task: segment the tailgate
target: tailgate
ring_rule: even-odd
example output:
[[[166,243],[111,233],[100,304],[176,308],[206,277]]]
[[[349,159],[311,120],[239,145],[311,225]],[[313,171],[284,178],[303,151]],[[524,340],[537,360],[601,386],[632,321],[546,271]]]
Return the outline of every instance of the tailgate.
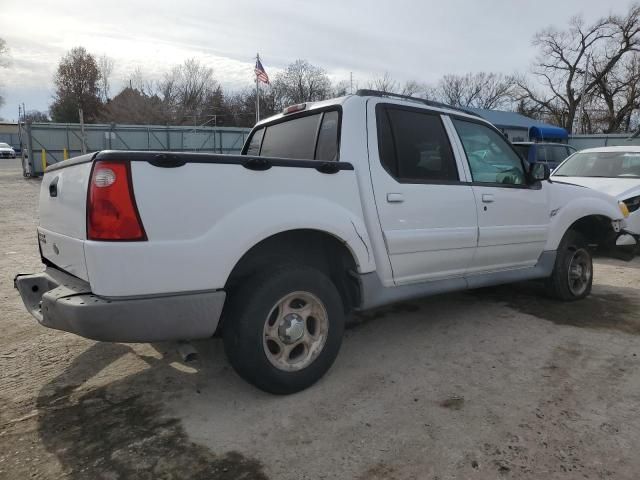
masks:
[[[73,159],[66,165],[61,164],[45,172],[42,182],[39,199],[39,217],[38,238],[43,257],[62,269],[76,276],[88,281],[84,252],[84,242],[86,238],[86,211],[87,191],[92,165],[91,158],[93,154]]]

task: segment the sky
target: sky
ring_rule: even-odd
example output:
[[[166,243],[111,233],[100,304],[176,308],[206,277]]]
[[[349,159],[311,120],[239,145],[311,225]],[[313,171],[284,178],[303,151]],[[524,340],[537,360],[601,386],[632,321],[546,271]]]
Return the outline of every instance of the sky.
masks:
[[[295,59],[304,59],[325,69],[333,81],[348,80],[352,71],[355,83],[365,87],[369,79],[382,76],[386,72],[399,81],[414,80],[434,84],[443,74],[485,71],[505,73],[526,72],[537,51],[530,41],[536,31],[549,26],[563,27],[572,16],[580,14],[589,22],[609,13],[624,13],[630,4],[627,0],[539,0],[535,2],[520,0],[397,0],[393,1],[357,0],[225,0],[83,1],[70,0],[0,0],[0,24],[11,27],[0,30],[0,37],[5,39],[10,50],[9,68],[0,68],[0,91],[6,103],[0,109],[0,118],[15,120],[18,114],[18,104],[24,103],[27,110],[47,110],[54,94],[53,77],[60,58],[73,47],[81,45],[96,56],[105,54],[114,60],[115,66],[111,81],[113,95],[126,83],[137,66],[150,78],[157,78],[173,66],[189,58],[196,58],[214,69],[214,75],[224,88],[236,90],[253,85],[255,56],[259,51],[265,70],[272,77]]]

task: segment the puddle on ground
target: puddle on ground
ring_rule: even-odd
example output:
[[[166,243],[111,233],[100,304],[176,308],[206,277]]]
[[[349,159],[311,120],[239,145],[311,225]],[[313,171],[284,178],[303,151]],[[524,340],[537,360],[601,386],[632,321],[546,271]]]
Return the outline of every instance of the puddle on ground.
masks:
[[[187,478],[195,480],[267,479],[259,462],[235,452],[229,452],[223,455],[215,455],[206,448],[189,440],[178,419],[163,416],[160,404],[151,400],[144,394],[120,397],[109,393],[106,387],[93,390],[72,401],[70,396],[73,386],[58,391],[50,397],[42,397],[38,400],[40,437],[46,448],[57,456],[70,479],[123,479],[127,478],[146,479],[170,479]]]
[[[346,328],[350,329],[359,327],[370,322],[386,317],[390,315],[405,313],[411,313],[419,311],[421,307],[417,304],[409,302],[402,302],[383,307],[378,308],[364,312],[355,312],[348,320]]]
[[[503,302],[509,307],[520,312],[550,321],[557,324],[600,329],[613,329],[633,334],[640,334],[640,302],[634,299],[637,294],[637,290],[622,288],[617,289],[622,293],[606,291],[596,287],[589,297],[575,302],[563,302],[547,297],[542,284],[535,282],[524,283],[479,289],[468,293],[479,299],[487,299],[498,302]]]

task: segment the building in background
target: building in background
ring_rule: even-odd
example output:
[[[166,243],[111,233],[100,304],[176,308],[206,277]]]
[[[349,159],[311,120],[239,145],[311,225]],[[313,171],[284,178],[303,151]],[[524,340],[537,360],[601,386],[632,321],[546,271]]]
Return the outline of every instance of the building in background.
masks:
[[[19,152],[21,147],[20,143],[19,130],[18,124],[14,122],[0,122],[0,143],[6,143],[12,146],[16,152]]]
[[[518,113],[504,111],[473,108],[467,107],[466,109],[478,115],[484,119],[490,122],[503,132],[508,139],[512,142],[538,141],[551,142],[559,142],[566,143],[568,139],[568,133],[565,129],[530,118]]]

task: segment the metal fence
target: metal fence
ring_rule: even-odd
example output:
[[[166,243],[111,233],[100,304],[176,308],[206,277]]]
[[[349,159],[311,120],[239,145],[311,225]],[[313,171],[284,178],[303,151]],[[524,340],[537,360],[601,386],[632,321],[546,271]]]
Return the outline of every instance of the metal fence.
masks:
[[[0,143],[6,143],[13,146],[17,146],[20,145],[20,137],[18,133],[14,133],[0,132]]]
[[[231,154],[240,152],[250,130],[246,128],[216,127],[157,126],[106,124],[89,124],[84,126],[84,143],[87,152],[112,149],[117,150],[144,150],[210,152]],[[27,157],[23,163],[26,175],[36,176],[43,174],[43,167],[82,154],[83,135],[79,124],[41,123],[27,123],[20,126]]]
[[[630,138],[630,134],[591,134],[587,135],[573,135],[569,137],[568,144],[579,150],[589,148],[608,146],[640,146],[640,137]]]

